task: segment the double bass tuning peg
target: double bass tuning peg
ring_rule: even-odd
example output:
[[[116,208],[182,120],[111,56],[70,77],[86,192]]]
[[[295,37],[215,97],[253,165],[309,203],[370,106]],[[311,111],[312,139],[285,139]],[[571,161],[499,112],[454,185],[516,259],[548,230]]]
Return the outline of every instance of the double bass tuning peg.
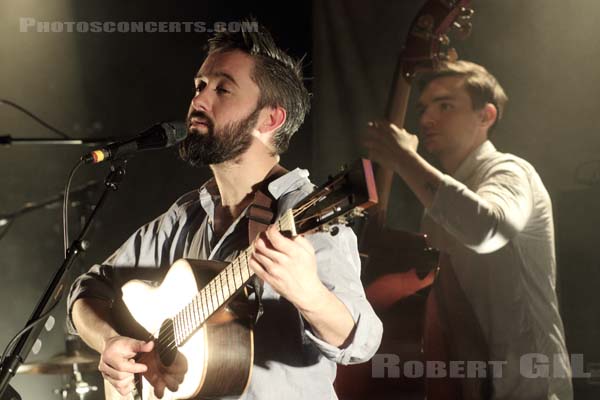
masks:
[[[461,22],[455,21],[453,24],[457,37],[461,40],[463,40],[470,36],[472,29],[472,25],[470,21],[466,20]]]
[[[464,18],[469,19],[473,16],[474,12],[474,11],[472,8],[462,7],[460,11],[460,15],[459,18]]]
[[[457,34],[458,38],[462,40],[467,38],[471,34],[472,26],[471,19],[474,13],[474,9],[464,7],[460,9],[460,13],[457,18],[453,23],[453,28]]]

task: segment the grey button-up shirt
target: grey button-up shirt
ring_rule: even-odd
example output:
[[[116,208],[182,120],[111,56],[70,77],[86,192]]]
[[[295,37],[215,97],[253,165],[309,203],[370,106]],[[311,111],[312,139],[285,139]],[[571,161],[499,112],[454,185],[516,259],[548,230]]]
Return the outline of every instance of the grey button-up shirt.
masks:
[[[254,363],[250,385],[241,399],[337,399],[332,385],[336,372],[336,363],[347,364],[366,361],[375,353],[381,340],[383,326],[366,299],[360,279],[360,263],[355,235],[350,228],[342,227],[336,237],[323,232],[306,236],[315,249],[319,277],[325,286],[330,290],[346,305],[356,324],[350,344],[342,349],[328,344],[315,335],[295,307],[265,283],[262,299],[264,313],[254,328]],[[77,298],[93,297],[111,301],[121,292],[111,281],[110,269],[116,267],[167,268],[179,258],[191,258],[230,261],[248,246],[248,222],[244,212],[229,228],[217,242],[213,243],[213,226],[215,205],[221,202],[214,180],[210,180],[199,189],[186,194],[174,203],[167,212],[139,229],[103,264],[93,266],[89,272],[79,277],[72,285],[68,300],[69,325],[72,331],[71,308]],[[267,189],[277,201],[279,215],[293,206],[313,190],[306,170],[296,169],[270,183]]]
[[[572,392],[570,378],[571,373],[555,288],[556,268],[554,245],[554,231],[551,200],[539,176],[531,165],[518,157],[497,151],[491,142],[486,141],[465,159],[453,176],[445,175],[430,209],[426,210],[422,228],[429,235],[432,245],[448,253],[460,284],[471,303],[488,342],[491,360],[503,362],[502,376],[493,378],[494,399],[572,399]],[[532,367],[532,356],[537,365],[551,366],[549,373],[541,373]],[[539,373],[541,377],[531,378]]]

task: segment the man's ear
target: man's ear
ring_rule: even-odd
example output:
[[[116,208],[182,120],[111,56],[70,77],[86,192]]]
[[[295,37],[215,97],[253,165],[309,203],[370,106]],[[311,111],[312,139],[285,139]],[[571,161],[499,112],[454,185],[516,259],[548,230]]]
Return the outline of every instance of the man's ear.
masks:
[[[488,131],[496,121],[498,114],[496,107],[491,103],[486,103],[486,105],[482,108],[481,113],[481,117],[482,123]]]
[[[261,115],[259,118],[260,123],[257,129],[262,134],[276,131],[278,129],[285,123],[287,114],[285,109],[280,106],[275,107],[266,107],[261,110]]]

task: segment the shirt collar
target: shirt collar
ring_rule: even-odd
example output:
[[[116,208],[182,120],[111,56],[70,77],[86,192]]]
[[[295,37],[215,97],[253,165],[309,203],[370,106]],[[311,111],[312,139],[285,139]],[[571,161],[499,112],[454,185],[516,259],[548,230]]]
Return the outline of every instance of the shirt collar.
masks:
[[[267,188],[269,192],[275,199],[279,199],[282,195],[295,190],[310,182],[308,181],[309,172],[304,169],[296,168],[270,182]],[[214,216],[214,211],[215,205],[220,199],[220,194],[214,177],[203,184],[199,190],[199,199],[202,207],[209,216]]]
[[[491,153],[495,152],[496,150],[495,146],[488,140],[486,140],[466,157],[452,176],[459,181],[463,182],[468,179],[471,174],[475,171],[483,159],[484,159]]]

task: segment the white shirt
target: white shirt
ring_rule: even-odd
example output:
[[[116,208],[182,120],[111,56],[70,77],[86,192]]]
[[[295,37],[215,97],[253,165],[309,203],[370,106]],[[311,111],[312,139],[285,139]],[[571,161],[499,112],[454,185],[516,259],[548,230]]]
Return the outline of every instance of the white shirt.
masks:
[[[421,230],[429,235],[431,245],[449,254],[460,285],[472,305],[488,344],[491,360],[507,362],[502,367],[502,377],[493,379],[494,399],[572,399],[571,374],[555,288],[556,270],[553,221],[551,200],[539,176],[529,163],[513,155],[498,152],[489,140],[470,154],[462,163],[453,177],[445,175],[431,206],[425,213]],[[531,367],[531,356],[540,364],[547,360],[551,367],[549,374]],[[527,375],[536,372],[547,377],[533,379]],[[532,356],[535,352],[545,356]]]

